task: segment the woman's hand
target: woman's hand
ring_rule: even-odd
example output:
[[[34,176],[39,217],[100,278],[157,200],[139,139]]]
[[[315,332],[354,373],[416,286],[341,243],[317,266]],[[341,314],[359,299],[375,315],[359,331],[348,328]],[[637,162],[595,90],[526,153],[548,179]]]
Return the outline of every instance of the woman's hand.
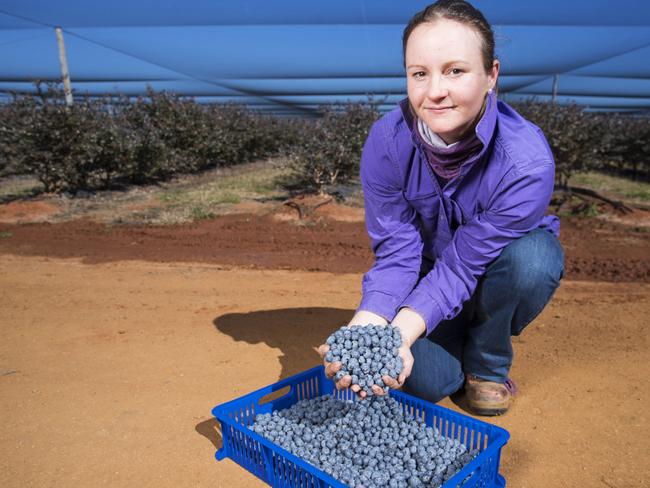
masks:
[[[391,324],[400,329],[402,336],[402,344],[399,350],[399,355],[402,359],[403,363],[403,367],[401,372],[396,379],[385,375],[381,378],[385,385],[391,388],[398,389],[402,387],[406,380],[411,374],[414,363],[414,359],[410,349],[413,343],[426,332],[426,323],[418,313],[408,307],[401,308]],[[387,394],[375,384],[372,388],[375,394],[380,395]]]
[[[379,325],[387,325],[388,321],[384,318],[372,312],[360,310],[353,317],[347,325],[349,326],[356,325],[366,325],[370,324]],[[318,347],[318,352],[323,360],[323,364],[325,368],[325,374],[329,379],[333,379],[342,366],[341,362],[330,362],[325,359],[330,348],[327,344],[323,344]],[[352,376],[346,375],[337,381],[333,380],[337,389],[344,389],[351,388],[360,398],[364,398],[367,394],[357,385],[352,385]]]
[[[335,375],[342,368],[342,363],[338,361],[334,362],[329,362],[326,358],[328,353],[330,349],[327,344],[323,344],[318,347],[318,352],[322,359],[325,368],[325,372],[326,376],[330,379],[334,379]],[[337,389],[344,389],[349,387],[352,379],[350,375],[345,375],[340,380],[335,380],[335,385]]]
[[[386,386],[396,389],[401,388],[413,370],[414,359],[409,347],[426,332],[426,324],[420,315],[412,309],[405,307],[400,310],[391,324],[400,329],[402,337],[402,344],[398,352],[402,360],[402,370],[396,379],[384,374],[382,380]],[[366,325],[370,323],[378,325],[385,325],[389,323],[382,317],[369,311],[358,311],[348,325]],[[326,360],[329,347],[326,343],[317,348],[324,364],[326,376],[332,380],[336,375],[343,365],[339,362],[330,362]],[[359,385],[353,384],[351,375],[346,375],[335,381],[336,389],[344,389],[349,388],[361,398],[365,398],[367,394]],[[387,395],[386,391],[378,385],[372,385],[371,389],[375,395]]]
[[[396,379],[386,375],[382,376],[382,380],[386,386],[395,389],[400,389],[411,374],[414,362],[413,356],[410,350],[410,345],[405,344],[403,343],[399,350],[399,355],[402,359],[403,365],[403,369]],[[373,392],[378,395],[383,395],[388,394],[384,390],[375,385],[372,386]]]

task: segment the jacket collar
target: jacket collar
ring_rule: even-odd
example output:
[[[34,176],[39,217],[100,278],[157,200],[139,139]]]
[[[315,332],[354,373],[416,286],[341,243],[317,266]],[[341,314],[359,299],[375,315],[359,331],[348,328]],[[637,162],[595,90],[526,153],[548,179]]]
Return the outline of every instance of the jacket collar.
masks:
[[[474,128],[476,134],[483,146],[480,152],[471,159],[474,160],[481,158],[486,151],[494,135],[497,122],[497,100],[495,92],[491,92],[486,95],[486,105],[483,114]],[[418,129],[415,123],[415,115],[407,97],[400,101],[399,104],[403,117],[411,133],[411,138],[415,146],[419,147],[420,143],[415,133]]]

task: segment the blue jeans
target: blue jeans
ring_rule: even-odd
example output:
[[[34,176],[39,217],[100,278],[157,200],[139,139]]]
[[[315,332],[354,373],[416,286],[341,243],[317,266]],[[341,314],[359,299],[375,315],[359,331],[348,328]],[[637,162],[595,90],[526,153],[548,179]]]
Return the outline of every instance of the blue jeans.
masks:
[[[542,310],[551,298],[562,277],[564,268],[564,253],[558,240],[551,232],[541,229],[535,229],[505,247],[499,257],[488,266],[485,273],[479,280],[475,293],[463,306],[461,312],[451,320],[443,321],[426,337],[418,339],[410,348],[414,358],[413,371],[403,387],[406,392],[435,403],[460,389],[464,383],[465,374],[472,374],[481,378],[502,383],[506,381],[513,359],[511,335],[518,335]]]

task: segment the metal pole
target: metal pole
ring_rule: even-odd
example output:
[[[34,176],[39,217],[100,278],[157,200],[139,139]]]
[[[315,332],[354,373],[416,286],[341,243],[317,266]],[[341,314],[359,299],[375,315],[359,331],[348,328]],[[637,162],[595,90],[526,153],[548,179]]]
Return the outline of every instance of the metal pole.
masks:
[[[59,56],[64,87],[64,91],[66,103],[68,107],[73,105],[73,99],[68,68],[63,37],[62,31],[60,27],[55,28],[58,44],[59,52]]]
[[[555,74],[554,77],[552,91],[553,89],[552,98],[552,103],[555,104],[556,102],[557,93],[558,87],[559,78],[559,74]]]

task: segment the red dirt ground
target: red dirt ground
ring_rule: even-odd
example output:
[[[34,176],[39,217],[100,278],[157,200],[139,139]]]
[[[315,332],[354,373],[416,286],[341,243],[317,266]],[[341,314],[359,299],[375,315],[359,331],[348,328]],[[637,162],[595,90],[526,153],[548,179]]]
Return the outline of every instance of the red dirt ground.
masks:
[[[0,234],[8,237],[0,238],[0,252],[22,255],[35,255],[53,257],[78,257],[89,263],[95,263],[119,260],[146,260],[160,262],[193,262],[226,264],[259,269],[293,269],[337,272],[364,272],[372,263],[373,259],[363,221],[351,221],[350,208],[339,211],[347,221],[332,220],[332,207],[328,205],[316,212],[329,212],[328,218],[317,216],[301,224],[287,208],[265,215],[243,214],[225,215],[218,218],[180,226],[148,226],[124,225],[108,226],[88,220],[74,220],[62,223],[0,224]],[[565,250],[565,279],[574,280],[621,281],[650,282],[650,227],[630,226],[593,218],[562,219],[560,239]]]
[[[178,227],[108,226],[85,219],[62,223],[0,224],[0,435],[0,487],[103,486],[138,487],[262,487],[262,483],[229,460],[217,463],[212,454],[222,441],[210,412],[213,406],[318,364],[315,346],[352,316],[360,297],[360,278],[372,261],[368,240],[358,211],[345,210],[347,222],[335,220],[337,207],[324,206],[330,218],[298,223],[288,208],[268,215],[230,215]],[[650,450],[648,419],[648,317],[650,313],[650,233],[643,227],[630,227],[598,219],[564,219],[561,238],[566,252],[566,276],[553,300],[521,336],[513,339],[516,357],[512,372],[521,388],[513,409],[501,418],[488,420],[509,430],[512,438],[502,452],[501,469],[510,486],[520,488],[576,487],[627,488],[647,486],[650,473],[646,455]],[[459,406],[446,399],[442,404],[459,412]]]

